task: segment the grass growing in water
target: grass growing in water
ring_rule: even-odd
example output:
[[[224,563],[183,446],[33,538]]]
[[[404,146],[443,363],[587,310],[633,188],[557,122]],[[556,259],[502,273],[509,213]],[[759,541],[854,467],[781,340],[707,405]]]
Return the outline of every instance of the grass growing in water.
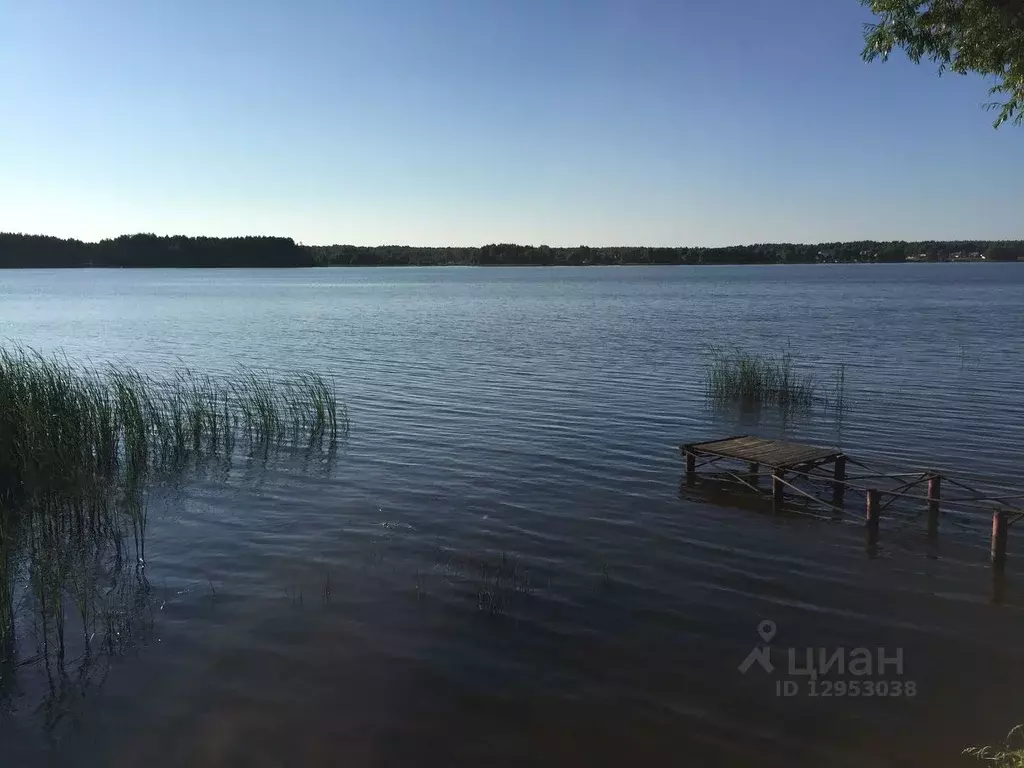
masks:
[[[136,564],[143,563],[147,507],[145,490],[149,481],[174,475],[208,459],[229,459],[239,451],[266,456],[272,447],[288,442],[330,452],[348,429],[347,412],[328,383],[317,373],[303,373],[280,380],[248,369],[231,378],[213,378],[187,369],[167,378],[152,378],[124,365],[90,369],[19,348],[0,350],[0,683],[4,683],[3,662],[13,659],[17,603],[32,605],[40,623],[45,657],[51,640],[63,665],[65,615],[76,608],[83,630],[98,621],[92,582],[99,572],[112,576],[131,560],[129,548],[134,542]]]
[[[747,352],[738,349],[728,350],[712,346],[706,374],[706,386],[709,397],[718,402],[735,402],[790,406],[809,406],[815,401],[815,382],[810,375],[799,373],[795,368],[791,353],[787,349],[775,357],[764,354]]]
[[[964,750],[963,754],[988,762],[995,768],[1024,768],[1024,724],[1017,726],[1010,731],[1006,738],[1004,746],[998,747],[989,746],[979,747],[971,747]]]
[[[19,499],[66,493],[76,497],[109,489],[114,482],[133,484],[155,470],[174,468],[197,458],[232,454],[240,437],[253,452],[287,439],[332,445],[348,430],[348,417],[329,384],[317,373],[302,373],[279,382],[265,374],[245,369],[232,379],[217,379],[185,369],[168,379],[155,379],[130,368],[113,366],[103,369],[76,368],[67,362],[20,350],[1,349],[0,362],[0,488]]]

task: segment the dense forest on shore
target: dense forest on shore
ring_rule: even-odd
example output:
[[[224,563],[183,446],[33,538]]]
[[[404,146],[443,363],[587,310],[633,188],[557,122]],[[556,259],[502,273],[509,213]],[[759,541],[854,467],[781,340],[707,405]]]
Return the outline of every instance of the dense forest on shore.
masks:
[[[1012,261],[1024,255],[1024,241],[862,242],[815,244],[763,244],[714,248],[690,247],[587,247],[557,248],[508,244],[487,245],[479,248],[428,248],[404,246],[361,247],[348,245],[330,246],[311,246],[315,264],[328,266],[427,265],[439,264],[492,266],[499,265],[564,265],[737,264],[832,263],[975,260]]]
[[[993,241],[859,242],[811,244],[764,244],[715,248],[689,247],[580,247],[560,248],[497,243],[480,247],[448,248],[400,246],[302,246],[290,238],[276,237],[213,238],[140,234],[123,236],[94,243],[45,236],[0,233],[0,268],[131,267],[266,267],[455,265],[480,266],[521,265],[736,264],[835,263],[974,260],[1011,261],[1024,256],[1024,241]]]
[[[309,249],[298,245],[291,238],[275,237],[249,237],[227,238],[174,236],[158,236],[150,234],[127,235],[94,243],[46,236],[0,233],[0,268],[129,267],[313,267],[313,256]]]

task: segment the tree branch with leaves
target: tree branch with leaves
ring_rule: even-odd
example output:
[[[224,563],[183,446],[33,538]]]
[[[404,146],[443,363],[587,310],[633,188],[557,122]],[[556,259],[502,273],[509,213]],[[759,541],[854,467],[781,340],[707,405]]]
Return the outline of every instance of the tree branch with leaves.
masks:
[[[886,60],[895,48],[902,49],[915,64],[927,59],[937,63],[940,74],[947,71],[965,74],[971,71],[994,79],[989,95],[999,99],[985,106],[999,111],[996,127],[1009,120],[1019,125],[1024,123],[1024,0],[861,0],[878,18],[877,23],[865,25],[865,47],[862,56],[868,61],[879,59]]]

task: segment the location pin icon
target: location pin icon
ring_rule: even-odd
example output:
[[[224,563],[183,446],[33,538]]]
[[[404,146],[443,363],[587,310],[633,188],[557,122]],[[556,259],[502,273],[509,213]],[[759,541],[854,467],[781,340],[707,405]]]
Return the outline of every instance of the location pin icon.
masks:
[[[765,620],[758,625],[757,631],[763,642],[768,643],[773,639],[777,631],[776,625],[773,621]]]

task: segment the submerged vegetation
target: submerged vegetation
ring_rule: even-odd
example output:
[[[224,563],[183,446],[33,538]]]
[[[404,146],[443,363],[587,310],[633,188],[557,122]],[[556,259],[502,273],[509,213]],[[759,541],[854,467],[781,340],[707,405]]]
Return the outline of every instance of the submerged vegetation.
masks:
[[[207,460],[231,461],[234,456],[268,457],[271,450],[288,445],[330,454],[348,430],[348,418],[331,385],[317,373],[302,373],[282,379],[247,369],[230,378],[217,378],[185,370],[166,378],[154,378],[127,367],[86,368],[21,349],[0,349],[0,692],[16,651],[18,606],[30,607],[41,659],[56,656],[57,666],[63,668],[69,620],[80,629],[80,658],[88,659],[94,636],[113,642],[108,627],[120,637],[127,635],[125,602],[142,600],[147,588],[141,570],[144,566],[148,492],[153,482],[170,479]],[[109,586],[127,566],[134,564],[135,586],[126,592]],[[131,598],[112,604],[113,598],[126,595]]]
[[[784,349],[776,355],[710,346],[705,378],[707,395],[713,401],[719,403],[737,402],[746,405],[777,405],[787,407],[809,407],[816,402],[842,409],[845,402],[845,365],[838,366],[834,384],[830,391],[820,390],[814,377],[798,368],[789,349]]]

